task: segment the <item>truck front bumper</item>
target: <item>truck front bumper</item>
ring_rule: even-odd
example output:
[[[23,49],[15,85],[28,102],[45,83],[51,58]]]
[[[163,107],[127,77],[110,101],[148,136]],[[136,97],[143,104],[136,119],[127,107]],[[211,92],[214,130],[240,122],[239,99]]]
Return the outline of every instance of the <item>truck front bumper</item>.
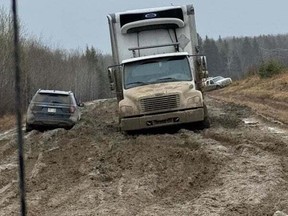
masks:
[[[165,126],[182,124],[203,121],[204,119],[204,109],[202,108],[195,108],[197,109],[192,109],[172,112],[159,114],[140,116],[142,117],[136,117],[122,118],[120,122],[121,129],[124,131],[138,130]]]

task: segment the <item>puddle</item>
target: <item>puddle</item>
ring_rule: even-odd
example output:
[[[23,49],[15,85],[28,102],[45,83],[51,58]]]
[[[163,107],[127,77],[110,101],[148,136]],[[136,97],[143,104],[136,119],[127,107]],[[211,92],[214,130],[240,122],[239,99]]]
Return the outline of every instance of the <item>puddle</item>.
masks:
[[[272,133],[277,134],[286,134],[288,137],[287,131],[284,130],[279,128],[271,127],[266,127],[267,130]]]
[[[263,131],[273,134],[278,134],[283,136],[283,138],[288,138],[288,131],[284,129],[277,127],[275,127],[269,126],[264,123],[260,120],[252,117],[253,118],[248,118],[242,119],[243,122],[249,126],[257,126]]]
[[[245,124],[252,125],[259,125],[260,124],[258,119],[254,118],[244,118],[246,119],[242,119],[242,120]]]

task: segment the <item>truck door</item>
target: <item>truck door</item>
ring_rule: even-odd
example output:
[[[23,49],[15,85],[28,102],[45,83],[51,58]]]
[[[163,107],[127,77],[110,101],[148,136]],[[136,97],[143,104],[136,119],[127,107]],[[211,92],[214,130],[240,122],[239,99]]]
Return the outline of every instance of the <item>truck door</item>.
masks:
[[[122,81],[122,77],[121,75],[122,67],[118,65],[116,66],[114,66],[108,67],[108,76],[110,84],[110,88],[111,90],[116,92],[117,101],[119,102],[120,101],[124,98],[123,96]]]

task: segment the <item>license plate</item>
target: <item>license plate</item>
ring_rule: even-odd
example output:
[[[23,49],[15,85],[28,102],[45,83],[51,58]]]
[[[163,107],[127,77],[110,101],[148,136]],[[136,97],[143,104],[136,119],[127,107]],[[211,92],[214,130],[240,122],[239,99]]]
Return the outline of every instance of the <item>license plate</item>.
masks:
[[[51,113],[56,113],[56,108],[48,108],[48,112]]]

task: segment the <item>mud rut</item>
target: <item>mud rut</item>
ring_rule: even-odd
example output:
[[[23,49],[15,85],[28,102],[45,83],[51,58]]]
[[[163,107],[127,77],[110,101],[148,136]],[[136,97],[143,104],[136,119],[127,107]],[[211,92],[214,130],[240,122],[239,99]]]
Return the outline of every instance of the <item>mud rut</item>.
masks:
[[[114,100],[105,100],[87,104],[81,122],[69,131],[59,129],[43,132],[32,131],[26,135],[25,140],[28,215],[64,215],[171,215],[272,215],[278,210],[288,213],[288,166],[287,129],[272,124],[256,116],[247,108],[206,98],[212,122],[212,128],[203,131],[180,129],[177,133],[161,131],[154,133],[141,133],[134,135],[123,135],[117,130],[116,104]],[[16,150],[15,134],[0,136],[0,215],[19,215]],[[253,122],[244,121],[253,118]]]

